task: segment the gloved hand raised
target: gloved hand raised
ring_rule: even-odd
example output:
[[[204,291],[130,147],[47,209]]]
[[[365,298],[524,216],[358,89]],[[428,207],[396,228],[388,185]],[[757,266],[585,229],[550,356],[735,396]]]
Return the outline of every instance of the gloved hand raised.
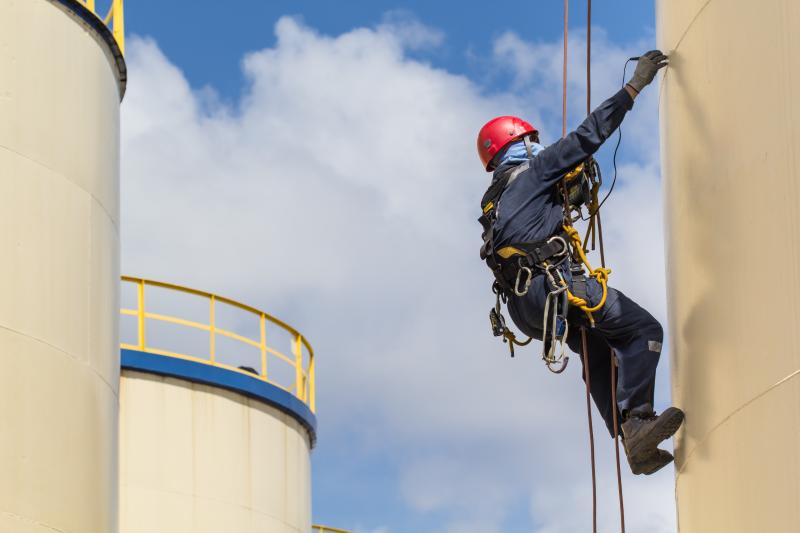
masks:
[[[658,70],[668,65],[668,58],[659,50],[653,50],[646,53],[639,58],[635,71],[632,78],[628,83],[637,93],[653,81]]]

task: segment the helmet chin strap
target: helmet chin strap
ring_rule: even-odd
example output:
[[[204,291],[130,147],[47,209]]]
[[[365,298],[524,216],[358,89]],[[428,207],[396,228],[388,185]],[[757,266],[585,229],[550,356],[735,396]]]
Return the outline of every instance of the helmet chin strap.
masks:
[[[530,135],[524,135],[523,139],[525,146],[528,159],[533,159],[532,144],[531,145]]]

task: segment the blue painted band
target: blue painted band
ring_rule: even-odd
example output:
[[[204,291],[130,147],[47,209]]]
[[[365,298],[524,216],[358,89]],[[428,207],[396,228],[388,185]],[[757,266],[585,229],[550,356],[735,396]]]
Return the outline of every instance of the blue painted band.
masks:
[[[312,449],[316,442],[316,418],[307,405],[292,394],[276,386],[251,376],[202,363],[178,358],[153,354],[135,350],[121,349],[121,368],[179,378],[194,382],[224,388],[263,402],[284,412],[297,420],[307,430]]]

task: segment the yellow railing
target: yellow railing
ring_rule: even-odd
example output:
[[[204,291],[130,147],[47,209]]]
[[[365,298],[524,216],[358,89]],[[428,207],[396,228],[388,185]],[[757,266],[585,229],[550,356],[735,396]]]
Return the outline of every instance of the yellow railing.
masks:
[[[124,34],[124,15],[123,0],[110,0],[110,5],[107,13],[104,18],[96,11],[96,0],[77,0],[81,3],[88,9],[97,15],[110,29],[123,55],[125,51]]]
[[[312,525],[312,533],[350,533],[349,531],[320,525]]]
[[[172,284],[137,278],[122,276],[122,284],[134,284],[136,289],[136,308],[121,308],[121,316],[136,317],[136,344],[121,342],[121,348],[190,360],[246,374],[279,387],[291,393],[315,411],[315,367],[313,350],[307,340],[296,330],[282,321],[255,308],[221,296]],[[167,350],[148,341],[148,328],[150,320],[208,332],[208,357]],[[147,288],[156,288],[196,296],[206,300],[208,323],[203,323],[148,310]],[[260,370],[257,376],[248,370],[219,361],[217,341],[221,336],[258,350],[260,357]],[[258,338],[254,339],[220,327],[216,318],[219,304],[230,306],[256,319],[259,332]],[[275,349],[273,345],[268,344],[267,325],[276,326],[290,337],[292,355],[287,355]],[[268,372],[273,358],[293,368],[293,384],[281,383]],[[304,348],[307,354],[307,360],[304,364]]]

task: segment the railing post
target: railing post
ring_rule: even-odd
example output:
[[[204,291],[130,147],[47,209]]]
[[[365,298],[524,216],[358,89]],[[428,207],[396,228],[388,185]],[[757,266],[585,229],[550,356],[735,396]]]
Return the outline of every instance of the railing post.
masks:
[[[123,0],[113,0],[112,7],[113,33],[121,52],[124,56],[125,51],[124,40],[124,13]],[[93,2],[95,0],[89,0]]]
[[[309,381],[308,386],[309,402],[308,400],[309,407],[312,413],[316,412],[315,411],[315,360],[314,356],[313,351],[309,350],[309,360],[308,377]]]
[[[138,307],[137,311],[138,333],[138,346],[141,351],[145,351],[146,346],[145,327],[145,284],[144,280],[137,280],[137,303]]]
[[[210,317],[209,322],[210,330],[209,328],[210,338],[210,360],[213,364],[215,361],[215,301],[216,299],[214,295],[210,295]]]
[[[266,338],[266,318],[263,312],[260,315],[260,339],[261,361],[261,376],[266,380],[268,376],[267,371],[267,361]]]
[[[301,400],[305,401],[305,389],[303,381],[302,352],[301,335],[298,333],[295,338],[293,344],[293,350],[295,357],[296,377],[295,392],[297,397]]]

